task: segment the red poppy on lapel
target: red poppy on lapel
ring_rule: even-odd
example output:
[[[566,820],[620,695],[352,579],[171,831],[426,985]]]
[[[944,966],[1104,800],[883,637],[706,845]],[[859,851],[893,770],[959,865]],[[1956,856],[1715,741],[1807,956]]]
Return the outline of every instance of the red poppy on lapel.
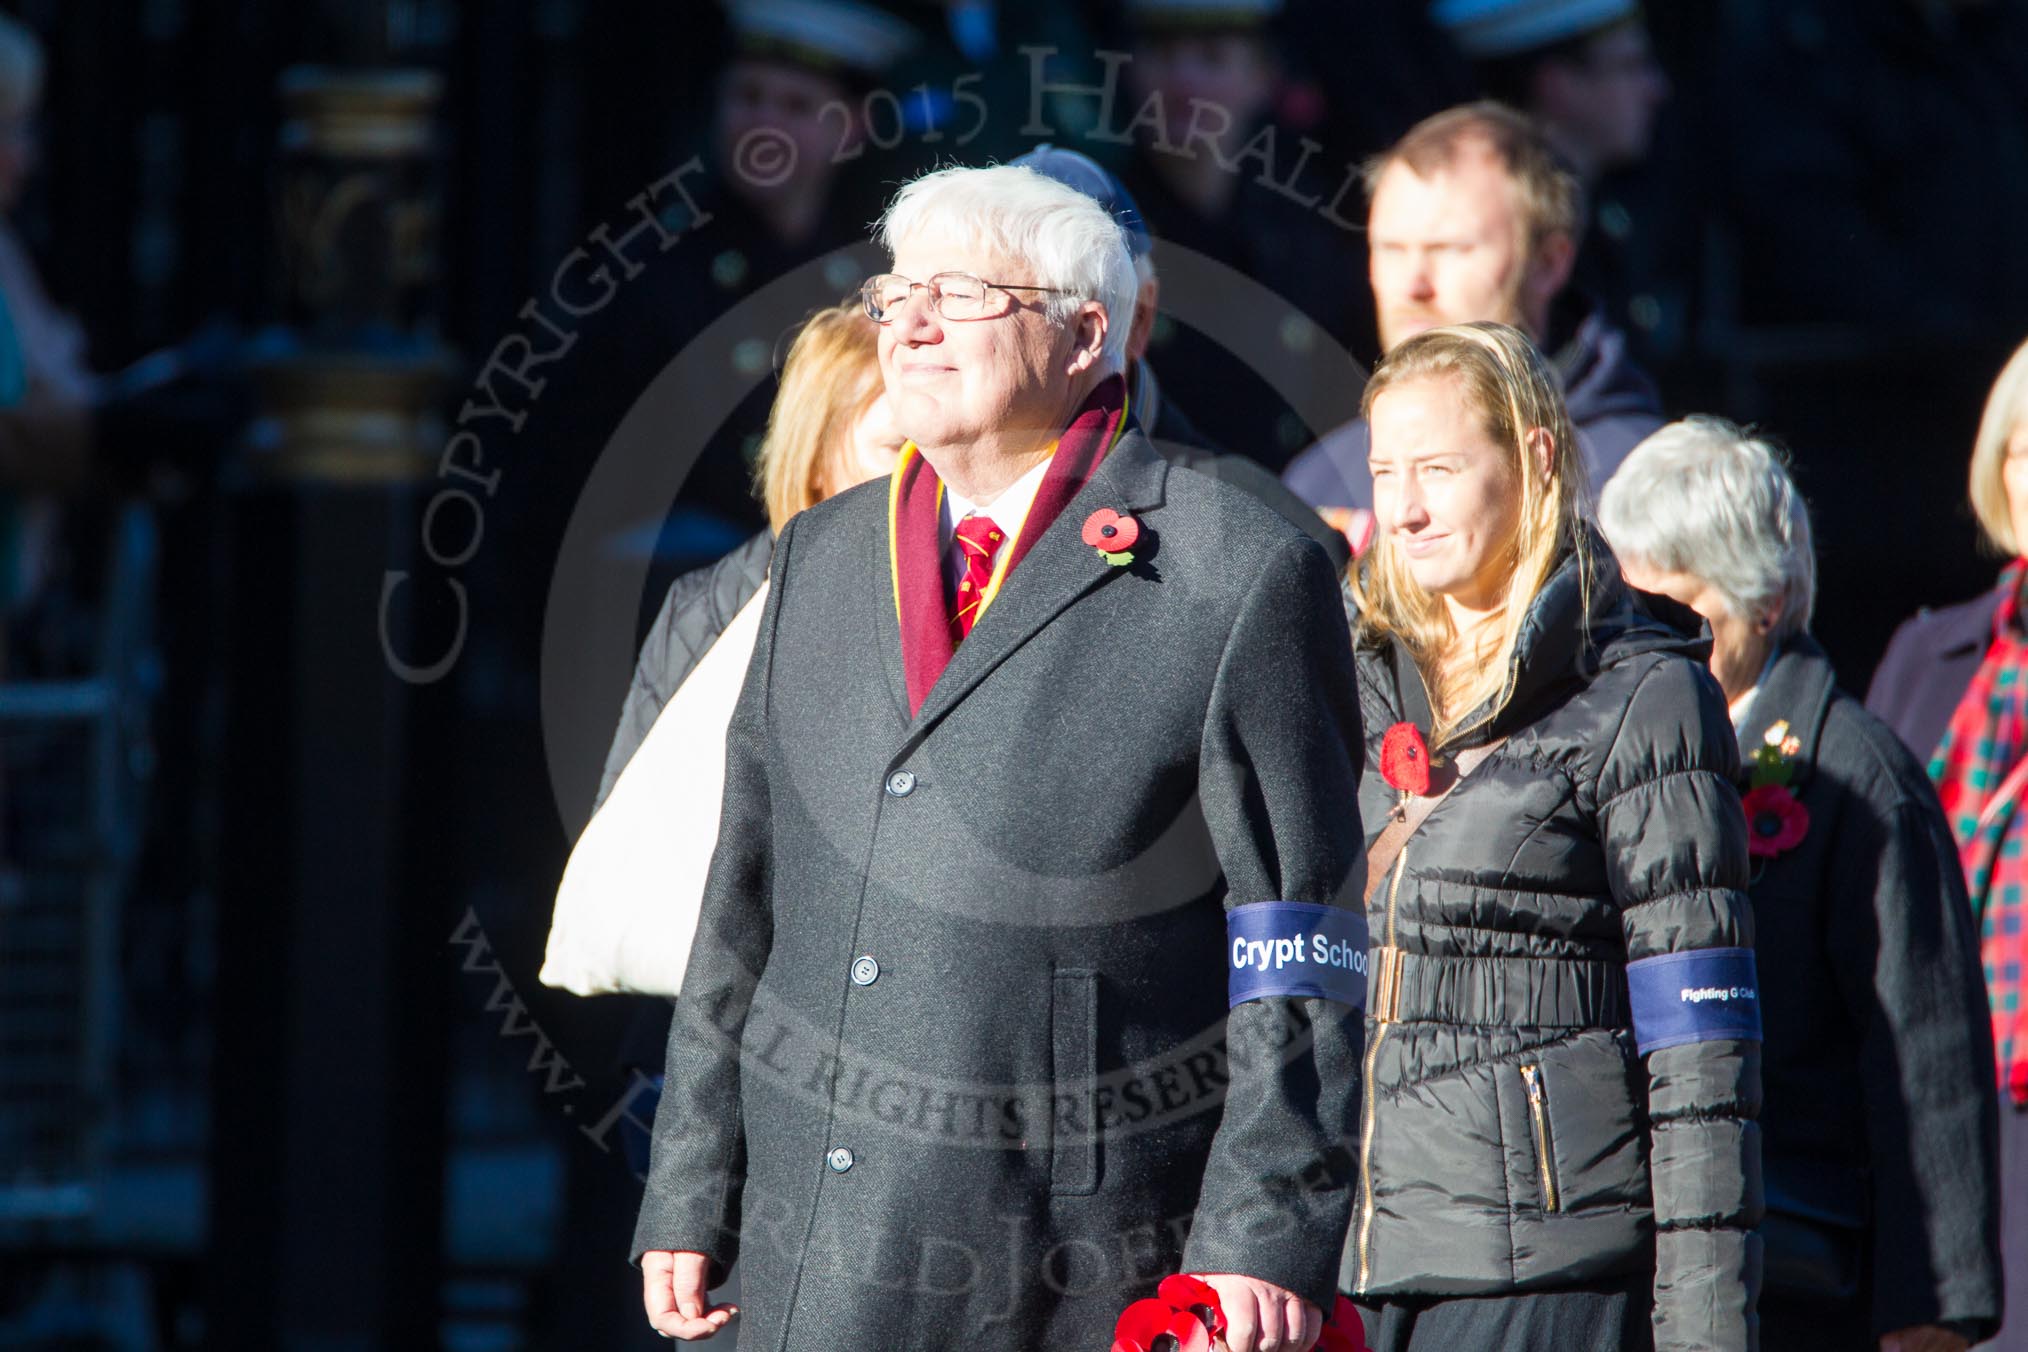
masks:
[[[1429,751],[1420,730],[1412,723],[1403,721],[1392,725],[1384,735],[1381,753],[1381,772],[1386,782],[1398,791],[1421,795],[1428,794],[1431,780]]]
[[[1194,1314],[1176,1309],[1161,1299],[1142,1299],[1126,1307],[1116,1324],[1112,1352],[1154,1352],[1172,1341],[1176,1352],[1211,1352],[1211,1337],[1202,1321]]]
[[[1810,820],[1808,811],[1783,785],[1763,784],[1743,795],[1742,804],[1749,829],[1749,851],[1753,856],[1773,858],[1799,845],[1806,836]]]
[[[1132,562],[1132,550],[1140,538],[1141,528],[1137,519],[1109,508],[1100,508],[1091,513],[1083,525],[1081,537],[1085,543],[1093,548],[1110,564],[1121,566]]]

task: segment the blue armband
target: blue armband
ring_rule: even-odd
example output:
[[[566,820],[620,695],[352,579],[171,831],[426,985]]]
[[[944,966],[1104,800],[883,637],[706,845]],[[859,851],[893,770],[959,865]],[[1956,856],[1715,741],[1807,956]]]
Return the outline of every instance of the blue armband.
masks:
[[[1761,1041],[1762,1029],[1755,956],[1749,948],[1721,948],[1658,955],[1628,964],[1627,971],[1633,1025],[1639,1054],[1645,1055],[1656,1050],[1706,1040],[1733,1039]]]
[[[1271,997],[1313,997],[1336,1001],[1358,1009],[1365,1009],[1368,932],[1364,911],[1319,904],[1285,901],[1269,901],[1236,906],[1228,912],[1229,1005]]]

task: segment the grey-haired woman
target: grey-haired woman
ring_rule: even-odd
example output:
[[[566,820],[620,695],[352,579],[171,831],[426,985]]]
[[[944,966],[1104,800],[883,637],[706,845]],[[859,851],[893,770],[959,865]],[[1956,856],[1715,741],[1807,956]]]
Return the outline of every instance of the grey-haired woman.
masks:
[[[1893,733],[1843,690],[1808,628],[1816,584],[1808,510],[1773,447],[1727,422],[1701,416],[1666,426],[1638,446],[1603,490],[1599,518],[1630,584],[1694,610],[1712,630],[1711,660],[1741,740],[1763,1014],[1765,1220],[1761,1346],[1783,1352],[1881,1347],[1892,1352],[1957,1352],[1995,1329],[2000,1311],[1994,1078],[1977,944],[1955,849],[1930,779]]]

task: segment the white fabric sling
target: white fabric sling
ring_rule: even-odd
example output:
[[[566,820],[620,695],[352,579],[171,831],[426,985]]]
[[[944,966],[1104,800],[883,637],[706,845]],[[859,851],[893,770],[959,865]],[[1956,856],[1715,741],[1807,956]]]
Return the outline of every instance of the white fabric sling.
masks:
[[[717,835],[724,788],[726,730],[747,673],[768,588],[763,582],[669,699],[572,851],[558,891],[540,981],[581,995],[625,993],[671,996],[679,995]]]

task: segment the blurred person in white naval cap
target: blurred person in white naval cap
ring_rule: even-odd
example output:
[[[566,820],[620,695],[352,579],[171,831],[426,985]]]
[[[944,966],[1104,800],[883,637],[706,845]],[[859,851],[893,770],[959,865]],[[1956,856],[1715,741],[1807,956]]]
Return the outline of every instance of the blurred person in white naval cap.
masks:
[[[718,89],[713,135],[715,163],[726,188],[757,213],[775,238],[787,244],[807,239],[818,233],[837,172],[864,137],[862,97],[917,42],[912,28],[876,5],[856,0],[728,0],[726,12],[733,46]],[[755,148],[764,141],[782,158],[761,161]]]
[[[1434,0],[1429,14],[1470,63],[1481,92],[1531,116],[1585,189],[1586,215],[1573,283],[1593,297],[1650,363],[1672,359],[1686,346],[1702,251],[1691,203],[1706,168],[1685,138],[1693,132],[1686,123],[1657,129],[1672,92],[1639,0]]]
[[[1532,116],[1567,163],[1586,185],[1595,184],[1603,173],[1640,162],[1648,153],[1657,112],[1671,92],[1669,81],[1654,57],[1639,0],[1435,0],[1430,13],[1473,63],[1487,94]]]
[[[863,136],[863,100],[915,41],[911,27],[864,0],[731,0],[724,7],[723,64],[712,91],[709,127],[678,132],[661,160],[670,178],[637,188],[636,204],[608,213],[608,246],[588,245],[558,273],[561,297],[588,312],[570,320],[578,340],[565,360],[544,371],[549,384],[521,436],[539,449],[527,473],[501,491],[513,500],[518,591],[545,595],[572,509],[597,459],[635,406],[708,327],[724,324],[678,375],[685,393],[656,403],[654,437],[669,453],[695,457],[674,502],[644,503],[644,517],[598,547],[652,558],[647,596],[659,596],[677,576],[714,563],[768,525],[753,491],[754,472],[776,387],[772,375],[786,327],[858,285],[867,267],[850,256],[879,207],[881,169],[870,155],[851,155]],[[743,391],[732,412],[714,426],[695,425],[690,383]],[[515,641],[531,662],[540,644],[540,607],[532,607]],[[758,299],[774,283],[806,267],[805,282],[779,303]]]

